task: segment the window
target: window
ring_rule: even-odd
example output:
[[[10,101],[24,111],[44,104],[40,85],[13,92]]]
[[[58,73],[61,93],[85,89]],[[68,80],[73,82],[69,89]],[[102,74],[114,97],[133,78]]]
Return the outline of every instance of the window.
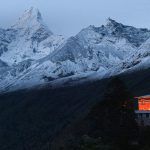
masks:
[[[140,118],[142,118],[142,114],[139,114]]]
[[[146,118],[149,118],[149,113],[146,113]]]

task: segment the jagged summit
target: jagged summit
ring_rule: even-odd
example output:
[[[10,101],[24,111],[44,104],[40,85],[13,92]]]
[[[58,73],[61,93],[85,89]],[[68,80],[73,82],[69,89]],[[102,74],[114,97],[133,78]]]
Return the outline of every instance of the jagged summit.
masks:
[[[85,37],[89,39],[93,39],[95,35],[96,40],[97,42],[98,37],[96,36],[100,36],[99,41],[106,40],[112,41],[112,39],[121,40],[126,41],[126,42],[131,44],[134,47],[140,47],[145,41],[149,39],[150,35],[150,30],[143,28],[138,28],[120,23],[110,18],[108,18],[106,22],[107,23],[100,26],[101,27],[96,27],[92,25],[91,25],[88,27],[83,29],[78,35],[83,37],[85,42]],[[90,42],[86,40],[88,43]],[[92,41],[94,40],[89,40]]]
[[[140,45],[145,42],[150,36],[150,30],[143,28],[136,28],[132,26],[121,24],[123,23],[118,23],[118,22],[110,18],[108,18],[107,21],[106,26],[105,26],[109,32],[110,33],[114,36],[116,37],[120,37],[124,38],[136,47],[142,46]]]
[[[11,27],[16,29],[20,28],[18,29],[22,28],[20,29],[24,28],[23,29],[31,28],[35,29],[40,26],[43,26],[48,29],[44,22],[43,21],[42,16],[40,12],[37,8],[32,7],[29,9],[25,10],[25,12],[23,14],[16,23],[16,24]]]
[[[106,25],[105,26],[107,29],[108,30],[111,32],[112,31],[113,32],[117,32],[115,31],[120,32],[121,32],[125,29],[130,27],[130,26],[122,24],[123,23],[120,23],[113,19],[109,18],[106,20]]]
[[[33,18],[33,16],[36,20],[40,21],[38,20],[42,20],[42,17],[40,12],[39,9],[32,7],[30,9],[26,10],[25,11],[22,17],[24,19],[28,18],[26,19],[31,18]]]
[[[117,30],[118,33],[120,29],[120,33],[121,32],[127,29],[131,30],[129,29],[133,30],[131,29],[139,30],[140,30],[140,29],[130,26],[123,24],[109,17],[110,18],[106,19],[106,23],[98,27],[97,27],[93,25],[91,25],[87,28],[84,29],[93,29],[99,31],[103,30],[104,32],[104,30],[107,31],[112,32]]]
[[[119,23],[113,19],[112,19],[109,17],[106,21],[106,26],[110,26],[109,27],[116,25],[119,25],[121,23]]]

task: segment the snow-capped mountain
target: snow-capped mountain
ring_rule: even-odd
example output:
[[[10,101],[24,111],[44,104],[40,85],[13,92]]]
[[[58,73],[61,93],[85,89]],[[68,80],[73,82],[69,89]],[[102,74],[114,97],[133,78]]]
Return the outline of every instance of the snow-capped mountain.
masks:
[[[62,36],[54,35],[43,22],[40,12],[36,9],[32,8],[26,11],[17,23],[7,30],[0,29],[0,91],[14,90],[22,88],[28,88],[39,85],[44,85],[48,83],[52,86],[56,84],[65,84],[69,82],[78,82],[84,80],[98,79],[137,69],[143,67],[149,67],[150,63],[150,30],[146,29],[142,29],[124,25],[109,18],[106,24],[99,27],[90,26],[80,31],[77,35],[66,40]]]
[[[85,29],[84,29],[78,34],[74,37],[69,38],[63,45],[51,54],[51,59],[53,62],[57,62],[57,61],[61,62],[67,60],[78,63],[81,61],[87,66],[85,70],[97,70],[101,67],[106,68],[106,69],[111,68],[124,60],[136,52],[138,47],[147,40],[150,36],[150,31],[149,31],[145,29],[137,29],[133,27],[123,25],[114,21],[115,20],[108,19],[106,26],[102,25],[101,27],[97,27],[91,26]]]
[[[22,61],[30,59],[37,60],[44,57],[56,49],[63,42],[63,38],[62,36],[54,35],[43,22],[40,12],[36,9],[32,8],[30,9],[25,11],[25,12],[21,18],[10,28],[6,30],[2,30],[0,33],[0,39],[2,39],[0,42],[2,42],[1,47],[1,54],[0,59],[10,65],[17,64]]]
[[[102,25],[101,27],[90,26],[84,29],[75,36],[70,38],[57,49],[51,53],[50,58],[51,62],[60,62],[61,64],[59,71],[62,75],[67,75],[69,69],[69,73],[73,74],[77,74],[83,72],[99,72],[99,74],[102,74],[110,72],[109,74],[115,74],[119,72],[125,71],[130,68],[132,68],[137,65],[140,58],[137,59],[137,57],[142,56],[147,56],[150,51],[148,47],[150,35],[150,31],[147,29],[140,29],[130,26],[126,26],[113,20],[109,18],[107,21],[106,25]],[[145,64],[148,64],[147,60]]]

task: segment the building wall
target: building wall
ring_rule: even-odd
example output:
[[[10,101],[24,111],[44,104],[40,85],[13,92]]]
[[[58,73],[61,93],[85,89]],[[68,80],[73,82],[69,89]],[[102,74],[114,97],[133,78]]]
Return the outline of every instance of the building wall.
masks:
[[[139,126],[150,126],[150,112],[148,113],[142,113],[138,112],[140,113],[136,113],[136,120]]]

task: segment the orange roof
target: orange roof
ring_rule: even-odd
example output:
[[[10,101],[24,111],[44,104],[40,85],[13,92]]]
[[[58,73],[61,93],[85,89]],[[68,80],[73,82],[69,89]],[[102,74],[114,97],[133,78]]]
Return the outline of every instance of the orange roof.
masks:
[[[141,110],[150,110],[150,95],[146,95],[148,96],[142,96],[136,97],[138,100],[138,109]]]
[[[147,96],[142,96],[136,97],[134,98],[142,99],[146,99],[150,100],[150,95],[145,95]]]

